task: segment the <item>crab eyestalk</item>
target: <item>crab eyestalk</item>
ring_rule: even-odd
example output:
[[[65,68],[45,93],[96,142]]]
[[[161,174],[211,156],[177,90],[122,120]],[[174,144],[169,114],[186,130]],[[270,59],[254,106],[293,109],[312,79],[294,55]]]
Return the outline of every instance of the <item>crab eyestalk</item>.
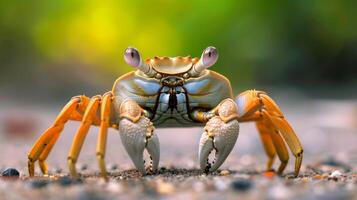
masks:
[[[125,50],[124,55],[124,59],[126,62],[128,64],[136,68],[144,73],[149,77],[154,77],[156,74],[155,70],[149,65],[148,65],[144,62],[143,61],[138,50],[136,48],[132,47],[129,47]]]
[[[199,76],[204,70],[215,64],[218,58],[218,53],[216,48],[212,46],[208,47],[203,51],[203,52],[199,61],[193,65],[190,71],[188,72],[190,76],[195,77]]]

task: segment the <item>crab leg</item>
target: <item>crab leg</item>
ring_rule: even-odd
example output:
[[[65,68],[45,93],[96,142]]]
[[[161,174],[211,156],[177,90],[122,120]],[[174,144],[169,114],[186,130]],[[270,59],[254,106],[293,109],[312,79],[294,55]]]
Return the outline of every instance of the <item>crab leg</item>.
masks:
[[[267,127],[263,122],[259,121],[260,122],[256,122],[256,126],[259,132],[263,145],[265,151],[268,157],[267,166],[267,171],[271,170],[275,157],[276,153],[276,149],[271,136],[270,134],[270,130]]]
[[[39,165],[42,173],[44,174],[48,174],[48,167],[45,161],[46,161],[47,158],[52,149],[60,135],[60,132],[55,132],[52,137],[50,141],[46,147],[41,154],[38,160],[39,161]]]
[[[32,176],[34,175],[34,164],[39,158],[41,159],[40,164],[41,169],[44,174],[48,173],[47,172],[47,167],[45,163],[45,160],[55,143],[60,133],[63,129],[66,122],[71,119],[78,120],[79,113],[78,115],[77,109],[86,107],[88,100],[87,102],[88,97],[82,96],[78,96],[71,99],[64,107],[56,119],[52,126],[45,131],[42,135],[35,143],[30,151],[28,155],[28,165],[29,175]]]
[[[293,154],[296,158],[295,163],[295,168],[294,172],[295,176],[298,176],[300,169],[303,157],[303,151],[302,146],[294,131],[293,130],[286,120],[282,119],[283,120],[280,120],[275,117],[271,117],[268,112],[263,110],[263,114],[267,119],[271,120],[271,122],[275,127],[276,128],[275,132],[279,134],[272,134],[283,138],[288,145],[291,150]],[[280,155],[279,158],[286,157],[282,159],[282,165],[278,168],[278,173],[282,173],[285,167],[283,164],[285,159],[286,165],[289,159],[287,151],[286,153],[282,152],[282,157]],[[282,145],[281,146],[285,147],[283,140],[282,142],[281,140]],[[278,154],[279,156],[279,150],[278,152],[277,150]],[[285,156],[283,155],[286,154]]]
[[[299,175],[299,172],[303,156],[303,151],[302,146],[299,140],[294,131],[289,124],[285,119],[282,113],[277,105],[266,93],[258,91],[253,90],[249,90],[239,95],[236,100],[238,107],[238,115],[239,113],[238,121],[250,121],[246,119],[249,119],[253,115],[257,115],[257,111],[261,117],[254,118],[256,119],[251,118],[252,121],[262,120],[263,118],[264,122],[258,126],[262,127],[264,124],[266,128],[267,127],[278,155],[282,162],[281,166],[279,168],[278,172],[282,173],[287,163],[288,158],[288,154],[285,150],[284,140],[286,142],[293,154],[296,158],[295,163],[295,176]]]
[[[107,174],[105,162],[104,157],[105,159],[107,137],[108,129],[110,121],[110,113],[112,97],[112,93],[107,93],[103,95],[103,98],[101,104],[101,109],[100,120],[101,118],[100,128],[99,132],[97,145],[96,152],[98,163],[102,175],[105,179],[107,176]]]
[[[267,120],[263,120],[263,115],[260,111],[256,111],[255,113],[250,115],[246,115],[243,117],[239,118],[239,121],[242,122],[256,121],[256,126],[260,135],[263,145],[265,151],[268,157],[267,166],[266,165],[267,171],[272,170],[272,166],[275,158],[276,153],[278,153],[279,160],[281,161],[281,164],[279,168],[278,173],[282,173],[286,166],[289,158],[289,155],[287,151],[286,146],[283,140],[280,135],[274,128],[271,124],[271,122],[269,123],[265,121]]]
[[[55,132],[52,137],[50,141],[41,154],[38,160],[40,168],[43,174],[48,174],[48,169],[47,165],[45,161],[47,158],[53,147],[56,143],[58,138],[59,138],[61,132]],[[81,103],[77,106],[77,110],[72,113],[70,119],[73,120],[81,121],[82,117],[82,114],[86,108],[89,102],[89,98],[85,96],[81,96],[78,98],[81,98]]]
[[[281,174],[284,170],[288,162],[289,158],[289,154],[284,141],[280,134],[271,124],[272,123],[268,123],[264,120],[256,122],[256,124],[257,128],[260,134],[265,134],[270,137],[273,146],[272,147],[274,151],[274,154],[277,153],[280,161],[281,161],[281,163],[278,169],[278,174]],[[272,162],[271,153],[270,155],[268,154],[269,159],[268,162],[267,166],[267,170],[270,170],[273,163]],[[263,143],[264,145],[264,141],[263,139]]]
[[[68,166],[72,177],[78,177],[77,170],[76,172],[75,164],[79,155],[81,149],[88,132],[89,129],[95,118],[100,102],[100,96],[96,96],[92,97],[82,119],[81,124],[76,134],[69,153],[68,158]]]

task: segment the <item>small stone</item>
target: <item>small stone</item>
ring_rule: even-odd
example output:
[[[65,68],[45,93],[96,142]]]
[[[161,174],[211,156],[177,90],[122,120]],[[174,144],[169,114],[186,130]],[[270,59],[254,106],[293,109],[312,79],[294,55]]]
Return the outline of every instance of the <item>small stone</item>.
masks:
[[[73,184],[78,184],[82,183],[82,180],[80,179],[73,179],[69,177],[65,176],[66,177],[62,177],[57,180],[58,183],[62,186],[69,186]]]
[[[313,180],[314,179],[320,180],[324,178],[323,175],[317,174],[313,176]]]
[[[322,178],[325,179],[329,177],[329,174],[325,173],[323,175],[322,173]]]
[[[234,190],[239,191],[246,191],[252,188],[253,184],[250,180],[242,179],[238,179],[234,180],[231,184],[231,186]]]
[[[19,177],[20,174],[19,171],[14,168],[8,168],[4,170],[1,174],[1,176],[8,177]]]
[[[37,180],[32,180],[27,184],[32,188],[42,188],[47,186],[49,182],[47,180],[43,179],[39,179]]]
[[[219,175],[222,176],[226,176],[230,175],[230,171],[228,170],[222,170]]]
[[[343,177],[343,175],[340,171],[336,170],[333,172],[332,172],[330,176],[329,177],[329,178],[336,179]]]

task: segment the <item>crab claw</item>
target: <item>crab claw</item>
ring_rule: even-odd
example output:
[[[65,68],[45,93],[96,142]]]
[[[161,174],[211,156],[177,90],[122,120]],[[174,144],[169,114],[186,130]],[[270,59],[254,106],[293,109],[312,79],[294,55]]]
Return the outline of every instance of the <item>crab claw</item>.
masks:
[[[150,164],[148,167],[148,172],[153,172],[157,170],[159,162],[160,156],[159,140],[157,136],[153,133],[154,129],[152,122],[146,117],[142,117],[136,122],[132,122],[131,120],[124,118],[120,121],[119,128],[120,136],[123,144],[126,150],[134,164],[137,169],[144,175],[147,173],[145,165],[144,153],[145,148],[150,156]]]
[[[200,168],[206,172],[212,172],[218,169],[223,163],[226,159],[233,148],[235,144],[238,137],[239,131],[239,125],[237,120],[232,120],[226,123],[218,117],[214,117],[208,121],[205,127],[205,131],[202,135],[200,141],[199,150],[199,154]],[[215,154],[213,162],[211,162],[209,156],[215,150]]]

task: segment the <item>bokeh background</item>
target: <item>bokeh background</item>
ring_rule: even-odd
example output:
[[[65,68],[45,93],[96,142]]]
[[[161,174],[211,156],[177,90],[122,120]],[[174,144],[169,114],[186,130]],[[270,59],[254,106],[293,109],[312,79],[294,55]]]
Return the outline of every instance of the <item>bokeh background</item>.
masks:
[[[125,64],[123,58],[123,50],[129,46],[136,46],[144,57],[161,56],[199,56],[204,48],[211,45],[217,47],[220,54],[218,62],[212,69],[225,75],[231,80],[237,94],[247,89],[257,88],[268,91],[275,98],[290,121],[304,144],[307,164],[319,157],[335,156],[342,161],[351,162],[350,155],[356,155],[357,109],[357,0],[304,0],[288,1],[282,0],[260,1],[231,0],[221,1],[198,0],[190,1],[171,1],[159,0],[155,1],[117,0],[100,1],[84,0],[48,0],[44,1],[0,0],[0,117],[2,161],[7,160],[0,166],[6,166],[12,163],[25,171],[26,163],[26,153],[36,139],[51,123],[61,108],[72,96],[83,94],[90,96],[104,93],[110,90],[115,79],[134,68]],[[163,129],[159,131],[163,152],[162,163],[172,163],[183,167],[192,166],[197,167],[197,148],[201,129],[194,129],[186,131],[176,129],[166,136]],[[242,125],[241,135],[235,148],[235,156],[230,157],[224,166],[236,169],[237,165],[230,164],[234,158],[243,158],[242,163],[260,163],[260,169],[264,168],[265,158],[256,132],[253,125]],[[55,156],[49,159],[64,166],[68,150],[78,123],[70,123],[54,151]],[[132,166],[121,145],[117,134],[113,134],[109,144],[108,157],[120,166]],[[96,134],[92,132],[85,147],[88,161],[95,164],[94,150]],[[192,160],[192,165],[173,161],[172,157]],[[257,156],[261,158],[256,160],[246,155]]]
[[[114,80],[121,75],[133,69],[124,63],[122,53],[127,46],[136,46],[144,57],[185,55],[199,56],[204,48],[210,45],[216,46],[220,54],[219,62],[211,69],[221,72],[231,80],[237,92],[248,88],[291,87],[312,95],[322,90],[334,98],[356,96],[356,92],[346,92],[357,86],[357,16],[356,12],[357,2],[352,0],[332,0],[320,1],[316,0],[286,1],[281,0],[259,1],[228,0],[224,1],[121,1],[116,0],[100,1],[68,0],[58,1],[54,0],[25,2],[20,0],[7,1],[0,0],[0,89],[3,94],[14,96],[26,95],[26,100],[32,98],[61,101],[69,96],[81,93],[92,95],[109,90]],[[331,91],[341,92],[335,96]]]

